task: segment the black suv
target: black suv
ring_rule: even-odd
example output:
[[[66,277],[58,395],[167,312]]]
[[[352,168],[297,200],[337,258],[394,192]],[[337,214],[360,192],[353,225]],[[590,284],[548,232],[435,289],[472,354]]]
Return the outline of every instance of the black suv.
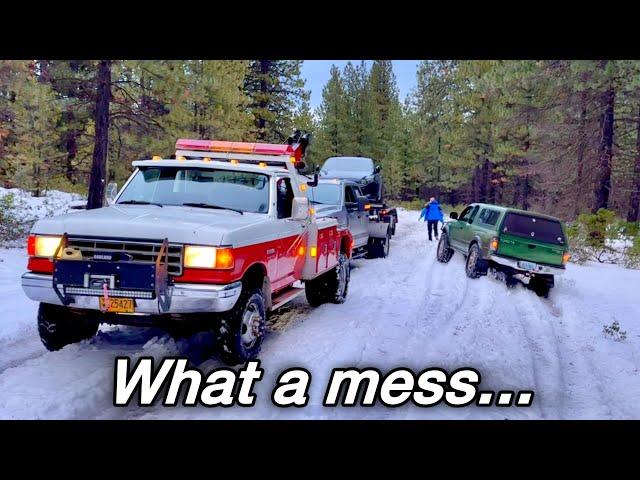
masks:
[[[383,197],[383,186],[380,171],[380,166],[376,166],[371,158],[361,157],[330,157],[324,163],[320,171],[321,178],[331,179],[334,178],[350,180],[358,183],[364,195],[374,202],[381,202]]]

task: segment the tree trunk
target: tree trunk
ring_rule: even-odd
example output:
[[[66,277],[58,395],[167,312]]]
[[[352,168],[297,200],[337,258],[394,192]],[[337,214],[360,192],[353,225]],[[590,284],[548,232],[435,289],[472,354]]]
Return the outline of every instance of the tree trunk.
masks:
[[[109,120],[109,108],[111,97],[111,62],[108,60],[101,60],[99,64],[98,72],[97,76],[96,101],[94,118],[95,122],[95,137],[92,166],[90,178],[87,209],[101,208],[103,206],[105,187],[106,165],[108,146]]]
[[[259,112],[257,120],[258,134],[259,140],[264,141],[266,137],[266,120],[264,116],[264,111],[267,107],[268,84],[267,77],[271,68],[271,60],[258,60],[259,64],[261,77],[260,78],[260,89],[261,97],[259,103]]]
[[[637,121],[636,152],[634,170],[630,203],[630,208],[628,212],[627,219],[630,222],[637,222],[640,218],[640,112],[639,110]]]
[[[575,183],[576,192],[576,196],[574,208],[574,213],[576,216],[580,214],[581,199],[583,198],[584,193],[581,188],[582,187],[584,167],[584,157],[587,145],[586,120],[586,95],[583,91],[581,98],[583,106],[581,110],[580,119],[579,142],[578,147],[576,185]]]
[[[596,180],[594,192],[595,201],[591,212],[596,213],[598,209],[608,207],[611,183],[611,163],[613,148],[614,122],[614,113],[615,91],[611,83],[609,87],[604,93],[603,98],[604,112],[602,124],[600,144],[598,151],[598,163],[596,171]]]
[[[81,132],[75,130],[67,133],[65,140],[65,147],[67,152],[66,159],[65,171],[65,175],[67,179],[70,183],[75,184],[75,180],[74,176],[75,170],[73,163],[77,156],[78,150],[77,140]]]

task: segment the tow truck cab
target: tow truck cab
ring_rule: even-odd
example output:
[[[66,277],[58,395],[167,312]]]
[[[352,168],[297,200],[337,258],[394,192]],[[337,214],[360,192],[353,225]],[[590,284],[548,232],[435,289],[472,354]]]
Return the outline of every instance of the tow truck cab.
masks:
[[[284,145],[178,139],[175,159],[154,159],[134,162],[135,170],[110,206],[41,220],[34,225],[28,242],[29,270],[21,279],[26,296],[41,303],[38,319],[40,335],[46,347],[52,350],[94,334],[100,322],[123,324],[157,324],[195,318],[217,327],[219,352],[226,363],[238,363],[257,357],[264,334],[266,314],[305,292],[310,303],[343,302],[348,288],[352,235],[333,218],[316,218],[305,194],[310,179],[300,173],[305,145],[299,137]]]

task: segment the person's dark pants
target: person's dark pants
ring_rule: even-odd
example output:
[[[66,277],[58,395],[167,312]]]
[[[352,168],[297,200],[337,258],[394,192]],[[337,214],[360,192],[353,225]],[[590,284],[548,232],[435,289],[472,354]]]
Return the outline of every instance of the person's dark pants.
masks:
[[[427,221],[428,225],[428,236],[430,241],[432,241],[432,230],[436,240],[438,239],[438,231],[437,229],[439,220],[429,220]]]

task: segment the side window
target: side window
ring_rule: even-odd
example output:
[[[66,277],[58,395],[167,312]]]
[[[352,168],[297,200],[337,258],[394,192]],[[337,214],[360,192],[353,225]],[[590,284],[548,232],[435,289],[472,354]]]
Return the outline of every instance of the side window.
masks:
[[[468,223],[471,224],[472,224],[478,212],[480,207],[478,206],[476,206],[472,211],[469,217],[469,219]]]
[[[488,225],[495,226],[498,219],[500,215],[499,212],[491,210],[488,214],[486,219],[484,223]]]
[[[356,203],[357,199],[353,186],[349,185],[345,187],[345,203]]]
[[[460,221],[467,222],[469,219],[470,214],[473,208],[472,206],[469,206],[464,209],[459,218]]]
[[[291,217],[293,200],[294,195],[290,179],[285,177],[278,180],[276,185],[277,195],[277,210],[278,218],[287,218]]]
[[[480,212],[478,216],[478,221],[481,223],[486,223],[487,217],[491,211],[484,208],[480,211]]]

